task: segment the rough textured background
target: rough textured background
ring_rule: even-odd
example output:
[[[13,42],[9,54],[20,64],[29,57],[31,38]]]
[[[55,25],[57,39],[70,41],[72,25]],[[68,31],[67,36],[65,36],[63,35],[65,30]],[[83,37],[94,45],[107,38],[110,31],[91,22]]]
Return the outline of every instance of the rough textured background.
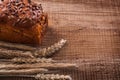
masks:
[[[54,59],[61,60],[65,60],[69,62],[77,63],[79,67],[79,69],[75,70],[76,69],[68,70],[61,70],[60,73],[69,74],[73,77],[73,80],[120,80],[120,0],[34,0],[38,2],[41,1],[42,4],[44,8],[44,11],[48,13],[49,17],[49,28],[43,43],[41,47],[45,47],[50,45],[62,38],[67,39],[68,41],[67,45],[60,51],[56,53],[53,57]],[[31,80],[28,78],[20,78],[20,79],[27,80]],[[13,79],[15,80],[19,80],[19,78],[15,78]],[[10,78],[7,78],[7,80],[10,80]]]

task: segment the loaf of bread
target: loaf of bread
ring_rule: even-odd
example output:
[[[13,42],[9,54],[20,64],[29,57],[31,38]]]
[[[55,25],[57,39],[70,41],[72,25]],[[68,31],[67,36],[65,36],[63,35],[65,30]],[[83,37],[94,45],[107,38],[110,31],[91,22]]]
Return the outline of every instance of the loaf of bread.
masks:
[[[4,1],[0,3],[0,40],[5,41],[17,43],[27,44],[34,45],[40,45],[42,40],[43,40],[44,35],[47,27],[48,25],[48,21],[47,14],[44,13],[42,8],[41,4],[37,4],[33,2],[32,2],[29,0],[2,0]]]

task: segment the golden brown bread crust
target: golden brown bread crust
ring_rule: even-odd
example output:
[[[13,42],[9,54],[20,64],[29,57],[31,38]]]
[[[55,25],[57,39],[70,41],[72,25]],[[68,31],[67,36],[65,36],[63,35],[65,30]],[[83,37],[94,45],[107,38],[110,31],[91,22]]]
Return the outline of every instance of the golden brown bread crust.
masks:
[[[24,15],[21,19],[21,15],[20,14],[22,13],[18,13],[18,14],[17,18],[16,15],[12,14],[9,12],[9,14],[4,13],[7,11],[9,11],[9,8],[8,6],[6,11],[4,11],[0,10],[1,15],[0,16],[0,40],[11,42],[18,43],[29,44],[33,45],[37,45],[41,44],[41,42],[43,38],[45,32],[48,25],[48,21],[47,14],[43,13],[42,10],[39,10],[42,12],[37,12],[41,14],[39,14],[35,15],[31,13],[34,13],[36,10],[36,12],[40,9],[36,9],[31,12],[30,13],[32,14],[28,15],[28,16],[30,16],[30,18],[28,17],[27,16],[26,14],[22,14]],[[37,7],[36,4],[33,3],[33,4],[29,4],[29,6],[33,5],[33,7],[29,8],[31,7],[27,7],[28,8],[28,12],[27,12],[25,13],[29,13],[29,11],[32,9],[30,8],[34,8],[34,5]],[[25,5],[24,3],[25,6],[21,9],[26,8],[26,3]],[[12,16],[14,17],[10,18],[8,17],[12,15]],[[32,18],[32,15],[36,17]],[[10,3],[11,5],[14,3]]]
[[[33,27],[25,28],[19,27],[15,27],[11,26],[8,24],[0,24],[0,40],[12,42],[19,43],[29,44],[33,45],[37,45],[41,44],[41,42],[47,27],[48,26],[47,15],[43,15],[43,17],[44,17],[42,21],[43,23],[40,24],[40,23],[35,24]],[[44,19],[45,17],[45,21]]]

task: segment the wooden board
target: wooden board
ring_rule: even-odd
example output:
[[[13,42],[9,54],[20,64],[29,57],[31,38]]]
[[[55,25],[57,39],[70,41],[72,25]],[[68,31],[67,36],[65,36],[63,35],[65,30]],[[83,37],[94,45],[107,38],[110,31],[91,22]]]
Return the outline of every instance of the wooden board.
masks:
[[[41,47],[46,47],[52,44],[62,38],[63,38],[69,41],[68,42],[66,46],[60,51],[56,53],[53,57],[54,59],[61,60],[65,60],[69,62],[77,63],[79,67],[79,69],[75,70],[61,70],[60,73],[69,74],[73,77],[73,80],[120,80],[120,26],[120,1],[118,0],[67,0],[41,0],[41,3],[43,6],[44,10],[48,13],[49,17],[49,28],[43,43]],[[35,0],[39,3],[40,0]],[[8,77],[7,80],[11,80]],[[13,79],[18,80],[18,78]],[[26,78],[25,80],[30,80]],[[6,78],[3,79],[6,80]],[[22,79],[24,78],[19,78]]]

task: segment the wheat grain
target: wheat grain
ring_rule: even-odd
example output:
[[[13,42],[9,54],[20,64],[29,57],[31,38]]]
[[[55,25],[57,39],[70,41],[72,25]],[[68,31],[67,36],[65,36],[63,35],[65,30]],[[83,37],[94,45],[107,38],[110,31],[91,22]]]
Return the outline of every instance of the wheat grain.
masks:
[[[15,58],[11,60],[13,63],[21,64],[24,63],[32,64],[33,63],[51,63],[56,62],[50,58],[49,59],[43,58]]]
[[[36,75],[32,75],[34,74],[30,75],[29,74],[27,75],[22,75],[24,74],[20,75],[22,74],[16,75],[17,74],[13,75],[8,75],[10,74],[6,75],[8,74],[2,75],[0,75],[0,77],[12,77],[10,76],[15,77],[22,77],[35,78],[37,80],[72,80],[71,76],[69,75],[62,75],[50,73],[48,72],[49,73],[46,72],[44,73],[40,73]]]
[[[69,75],[65,75],[53,74],[37,74],[35,77],[35,79],[40,80],[72,80],[72,79]]]

